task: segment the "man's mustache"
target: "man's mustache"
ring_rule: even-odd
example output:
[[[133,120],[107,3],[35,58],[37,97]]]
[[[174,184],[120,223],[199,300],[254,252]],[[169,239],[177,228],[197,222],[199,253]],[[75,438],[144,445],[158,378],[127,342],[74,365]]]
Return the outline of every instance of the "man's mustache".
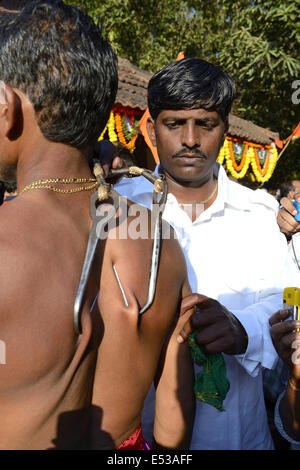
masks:
[[[191,151],[190,151],[186,149],[181,149],[174,153],[172,158],[188,156],[188,157],[193,158],[201,157],[205,159],[207,159],[207,155],[200,149],[194,149]]]

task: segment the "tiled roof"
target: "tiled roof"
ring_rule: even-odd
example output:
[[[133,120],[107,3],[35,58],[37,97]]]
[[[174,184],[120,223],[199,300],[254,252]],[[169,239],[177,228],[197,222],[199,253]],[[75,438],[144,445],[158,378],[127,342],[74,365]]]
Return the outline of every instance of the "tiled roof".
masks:
[[[135,109],[142,112],[147,108],[147,86],[152,74],[135,66],[126,59],[118,58],[119,81],[117,97],[115,104],[128,108]],[[279,134],[260,127],[251,122],[231,114],[229,115],[229,130],[228,134],[232,137],[236,137],[259,144],[268,145],[272,143],[275,139],[279,139]]]
[[[119,82],[117,95],[115,104],[125,107],[145,111],[147,104],[147,86],[152,74],[145,71],[134,66],[126,59],[118,57],[118,64]]]
[[[252,142],[263,145],[270,145],[275,139],[279,139],[279,134],[268,130],[263,128],[256,125],[252,122],[241,118],[231,114],[229,116],[229,129],[228,134],[232,137],[236,137]]]

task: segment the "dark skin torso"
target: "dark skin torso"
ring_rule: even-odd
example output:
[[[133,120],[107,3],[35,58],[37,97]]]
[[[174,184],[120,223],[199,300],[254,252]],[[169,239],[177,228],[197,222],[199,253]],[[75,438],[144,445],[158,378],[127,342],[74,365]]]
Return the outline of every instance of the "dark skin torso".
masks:
[[[0,412],[1,416],[0,449],[47,449],[114,448],[130,435],[139,423],[144,398],[155,375],[165,336],[173,322],[181,296],[189,293],[182,256],[177,242],[165,240],[163,252],[157,294],[153,307],[138,321],[138,303],[145,304],[152,243],[150,240],[107,241],[101,244],[91,273],[81,319],[83,331],[79,338],[75,333],[73,325],[73,306],[83,262],[91,222],[89,216],[89,192],[75,195],[57,195],[47,190],[26,192],[0,209],[0,234],[1,245],[0,264],[7,267],[1,273],[1,292],[0,339],[6,343],[6,365],[0,365]],[[130,302],[130,308],[126,310],[111,268],[112,262],[116,264]],[[88,312],[100,286],[101,295],[93,311]],[[92,441],[89,420],[92,415]],[[175,269],[170,276],[170,261]],[[189,349],[183,346],[183,357]]]
[[[78,338],[74,332],[72,308],[81,270],[89,228],[87,195],[69,196],[56,195],[46,191],[33,191],[19,197],[0,209],[1,220],[6,222],[1,224],[1,266],[7,266],[1,273],[4,278],[1,293],[2,304],[0,320],[1,339],[6,343],[7,363],[0,368],[0,410],[2,425],[0,433],[0,448],[71,448],[84,445],[87,422],[83,408],[88,406],[91,396],[95,351],[91,346],[91,333],[92,325],[88,312],[92,294],[87,299],[84,310],[85,327],[83,335]],[[91,286],[91,291],[96,292],[97,285]],[[77,424],[75,429],[72,424],[75,419]]]

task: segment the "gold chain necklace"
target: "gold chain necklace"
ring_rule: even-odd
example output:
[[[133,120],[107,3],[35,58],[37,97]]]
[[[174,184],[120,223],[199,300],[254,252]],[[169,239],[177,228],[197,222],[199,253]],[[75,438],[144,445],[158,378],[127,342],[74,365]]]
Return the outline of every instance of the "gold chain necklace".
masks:
[[[55,192],[59,193],[68,194],[75,193],[83,191],[88,191],[96,188],[98,185],[96,178],[61,178],[41,179],[33,182],[24,187],[20,194],[26,191],[33,189],[48,189]],[[82,186],[75,188],[70,189],[66,189],[58,188],[52,185],[53,183],[68,184],[75,184],[90,183],[94,184],[87,186]]]
[[[218,182],[216,182],[216,184],[211,194],[204,200],[200,201],[196,201],[184,203],[179,203],[180,206],[182,206],[190,204],[194,205],[197,204],[204,204],[208,202],[208,201],[212,199],[216,192],[218,187]]]

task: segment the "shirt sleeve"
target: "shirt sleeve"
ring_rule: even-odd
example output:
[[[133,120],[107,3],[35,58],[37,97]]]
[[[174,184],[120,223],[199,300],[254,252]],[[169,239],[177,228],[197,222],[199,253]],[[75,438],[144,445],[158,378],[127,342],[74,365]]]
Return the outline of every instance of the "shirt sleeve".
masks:
[[[278,356],[271,339],[270,333],[269,320],[270,316],[278,310],[280,304],[282,304],[282,291],[279,293],[268,293],[266,290],[261,298],[261,301],[250,306],[243,310],[233,310],[232,312],[243,326],[248,336],[248,344],[246,353],[234,356],[236,359],[246,370],[253,377],[257,376],[261,367],[271,369],[275,366]]]
[[[246,352],[243,354],[235,356],[237,361],[242,365],[251,376],[256,376],[262,367],[270,369],[275,367],[278,356],[276,351],[273,345],[270,333],[269,318],[283,306],[282,295],[285,287],[300,286],[300,275],[287,249],[284,259],[282,256],[277,258],[277,267],[272,278],[263,280],[261,284],[261,289],[256,292],[256,296],[255,303],[241,310],[231,310],[243,326],[248,336],[248,346]],[[273,255],[276,259],[276,250]]]

